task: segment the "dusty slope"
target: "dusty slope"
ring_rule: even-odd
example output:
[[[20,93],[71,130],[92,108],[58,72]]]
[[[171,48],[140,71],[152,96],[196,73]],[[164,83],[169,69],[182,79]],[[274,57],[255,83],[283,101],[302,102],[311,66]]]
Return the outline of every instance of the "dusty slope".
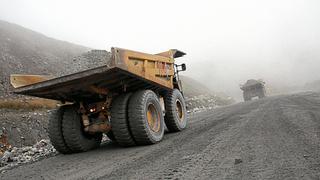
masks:
[[[83,53],[89,50],[89,48],[73,44],[63,41],[56,40],[45,36],[41,34],[17,25],[0,20],[0,93],[0,97],[4,95],[8,95],[10,89],[9,83],[9,74],[14,73],[46,74],[55,74],[66,71],[67,65],[71,63],[74,56],[78,56]]]
[[[69,155],[60,155],[11,170],[1,175],[0,179],[112,179],[196,179],[320,179],[320,173],[320,93],[305,93],[294,95],[271,97],[246,103],[242,103],[218,109],[211,112],[199,113],[190,118],[189,128],[181,133],[167,134],[161,143],[151,146],[145,146],[129,148],[121,148],[113,144],[106,144],[96,150],[85,153]]]
[[[300,89],[303,89],[316,91],[320,91],[320,80],[315,81],[311,82],[310,82],[304,85],[305,86]]]

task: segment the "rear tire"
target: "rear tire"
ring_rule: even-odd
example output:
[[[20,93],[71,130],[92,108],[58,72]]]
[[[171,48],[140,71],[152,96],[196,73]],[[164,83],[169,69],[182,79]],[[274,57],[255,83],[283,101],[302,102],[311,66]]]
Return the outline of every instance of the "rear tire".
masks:
[[[247,93],[244,93],[243,96],[245,103],[247,101],[251,101],[251,97],[248,96]]]
[[[174,89],[174,90],[168,92],[165,97],[165,105],[166,113],[164,119],[167,127],[170,132],[177,132],[182,130],[186,128],[187,123],[187,119],[186,115],[187,115],[186,111],[186,107],[184,98],[180,91],[178,89]]]
[[[73,153],[67,145],[63,136],[62,127],[63,109],[61,106],[60,108],[53,110],[49,118],[48,130],[48,134],[51,142],[55,149],[59,152],[63,154],[66,154]]]
[[[153,91],[149,90],[142,90],[134,93],[130,99],[129,104],[129,109],[128,113],[129,119],[129,123],[132,134],[137,144],[141,145],[154,144],[162,140],[164,133],[164,121],[162,113],[162,109],[159,100],[157,96]]]
[[[128,119],[128,102],[131,95],[132,94],[123,94],[115,99],[112,103],[111,108],[111,124],[112,130],[114,137],[119,145],[124,146],[131,146],[135,145],[135,142],[130,131]]]
[[[263,91],[259,94],[258,98],[259,96],[259,99],[261,99],[265,97],[265,93]]]
[[[64,110],[62,124],[63,135],[66,143],[69,148],[74,152],[82,152],[90,150],[96,148],[100,145],[102,137],[102,133],[98,133],[94,135],[90,135],[84,132],[84,128],[82,124],[80,114],[77,113],[77,109],[76,106],[64,106]]]

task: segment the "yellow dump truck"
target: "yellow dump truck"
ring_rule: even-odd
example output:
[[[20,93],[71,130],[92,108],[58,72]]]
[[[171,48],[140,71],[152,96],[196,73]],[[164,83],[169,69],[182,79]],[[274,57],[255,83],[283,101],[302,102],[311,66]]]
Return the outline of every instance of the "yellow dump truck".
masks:
[[[240,88],[243,92],[243,95],[244,101],[250,101],[252,98],[257,97],[260,99],[265,97],[266,95],[265,82],[261,80],[249,79],[245,84],[241,85],[240,84]]]
[[[15,74],[11,75],[11,84],[13,85],[15,93],[60,101],[62,105],[52,113],[49,123],[48,131],[50,139],[55,148],[60,152],[66,154],[86,151],[100,146],[103,132],[112,140],[123,146],[144,145],[157,143],[162,140],[164,133],[164,124],[172,132],[180,131],[186,128],[187,122],[185,100],[182,91],[181,83],[178,73],[186,70],[185,64],[177,65],[173,59],[184,56],[184,52],[174,49],[157,54],[149,54],[118,48],[111,48],[111,59],[103,66],[72,74],[60,77],[54,78],[46,76],[32,75],[21,75]]]

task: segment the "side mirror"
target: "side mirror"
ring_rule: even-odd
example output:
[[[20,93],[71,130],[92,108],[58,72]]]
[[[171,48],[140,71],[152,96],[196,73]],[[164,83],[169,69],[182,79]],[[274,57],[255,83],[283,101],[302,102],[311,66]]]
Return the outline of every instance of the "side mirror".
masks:
[[[186,70],[186,64],[182,63],[184,64],[178,65],[175,64],[176,68],[177,68],[177,72],[184,71]],[[181,68],[180,69],[180,67],[181,67]]]
[[[186,71],[186,64],[182,63],[184,64],[181,64],[181,68],[182,70],[180,71]]]

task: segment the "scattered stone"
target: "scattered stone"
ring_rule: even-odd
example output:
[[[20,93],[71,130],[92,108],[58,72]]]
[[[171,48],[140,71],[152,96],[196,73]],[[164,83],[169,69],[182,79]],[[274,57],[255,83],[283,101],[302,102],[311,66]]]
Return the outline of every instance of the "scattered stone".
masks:
[[[187,113],[194,113],[206,111],[217,107],[219,106],[216,100],[215,96],[209,95],[200,95],[198,96],[194,96],[190,98],[187,97],[186,99]]]
[[[175,169],[173,170],[171,171],[173,172],[180,172],[176,169]]]
[[[242,159],[238,158],[235,158],[234,164],[236,165],[242,163],[243,162]]]
[[[11,152],[7,151],[5,151],[1,159],[3,160],[1,161],[5,160],[3,161],[10,162],[12,154]]]
[[[103,133],[102,140],[101,142],[105,142],[109,140],[109,139],[105,133]]]
[[[44,139],[31,146],[25,146],[20,148],[14,147],[5,151],[3,155],[0,160],[0,171],[2,174],[4,170],[8,168],[13,167],[18,165],[36,161],[40,159],[41,158],[53,155],[53,154],[57,153],[57,152],[52,145],[49,140],[44,140]]]
[[[18,148],[17,147],[13,147],[11,151],[13,153],[17,152],[18,150]]]

